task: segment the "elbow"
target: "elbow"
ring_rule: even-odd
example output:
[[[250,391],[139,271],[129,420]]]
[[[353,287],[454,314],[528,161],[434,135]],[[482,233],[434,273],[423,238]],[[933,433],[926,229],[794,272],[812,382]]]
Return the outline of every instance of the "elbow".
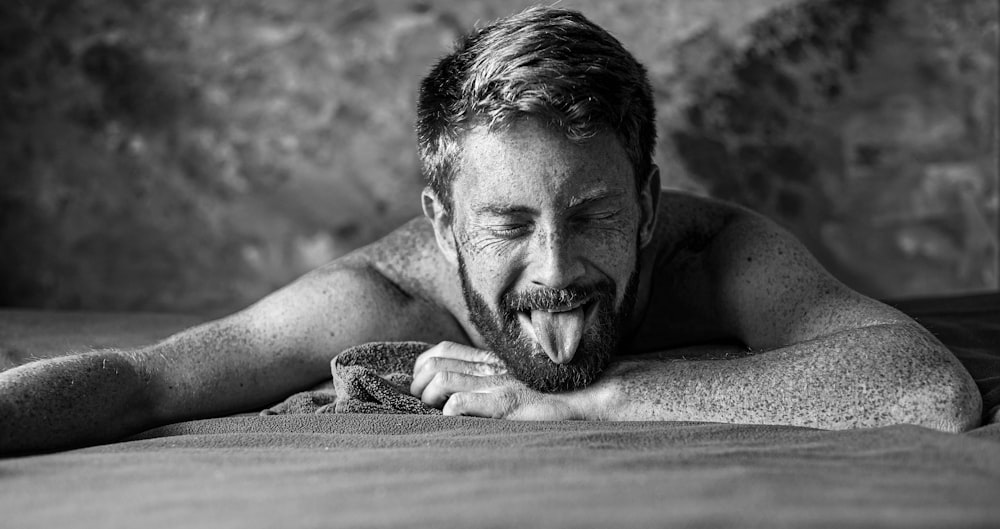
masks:
[[[957,384],[922,390],[906,391],[891,411],[895,423],[913,424],[947,432],[960,433],[976,428],[981,425],[982,405],[981,396],[974,384]]]
[[[899,397],[891,407],[890,415],[895,423],[913,424],[947,432],[960,433],[980,426],[982,417],[982,398],[977,386],[971,376],[946,349],[942,348],[935,355],[935,362],[927,362],[924,369],[910,370],[899,393]]]
[[[842,394],[830,398],[842,400],[845,391],[852,396],[848,400],[851,413],[842,417],[833,427],[878,427],[903,424],[910,424],[948,432],[963,432],[978,427],[982,420],[982,399],[980,391],[969,373],[947,348],[925,329],[914,324],[877,325],[858,331],[864,347],[844,347],[839,350],[847,355],[841,358],[841,373],[848,378],[840,385],[831,385]]]

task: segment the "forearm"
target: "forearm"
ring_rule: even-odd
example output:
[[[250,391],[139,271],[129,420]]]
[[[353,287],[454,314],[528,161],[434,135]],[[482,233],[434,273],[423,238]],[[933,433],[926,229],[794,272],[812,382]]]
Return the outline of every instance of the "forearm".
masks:
[[[926,331],[914,325],[904,324],[866,327],[791,346],[733,359],[705,360],[628,359],[615,364],[596,383],[576,397],[584,418],[615,420],[668,420],[782,424],[834,429],[870,427],[901,423],[917,424],[944,430],[965,430],[978,424],[982,401],[972,378],[945,348]]]
[[[101,351],[34,362],[0,373],[0,456],[21,452],[53,450],[114,440],[147,427],[149,419],[148,379],[125,352]]]

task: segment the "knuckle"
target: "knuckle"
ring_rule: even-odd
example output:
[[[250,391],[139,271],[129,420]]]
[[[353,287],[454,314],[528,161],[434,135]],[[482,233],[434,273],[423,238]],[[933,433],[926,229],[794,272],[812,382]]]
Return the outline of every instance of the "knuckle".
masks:
[[[442,357],[435,357],[427,359],[426,369],[428,369],[437,372],[448,372],[452,362],[450,359]]]
[[[431,349],[419,355],[414,362],[413,372],[417,373],[424,369],[425,366],[429,357],[428,355],[434,349]]]
[[[485,355],[483,359],[484,362],[494,367],[498,371],[506,372],[506,363],[492,352],[485,352]]]
[[[418,355],[418,358],[424,358],[433,357],[439,355],[442,351],[447,350],[450,346],[450,342],[439,342],[424,351]]]
[[[421,401],[432,406],[436,406],[445,401],[448,396],[440,384],[436,384],[433,379],[430,384],[427,385],[421,395]]]
[[[443,408],[442,411],[444,415],[463,415],[467,412],[466,399],[461,392],[453,395],[448,399]]]
[[[424,372],[418,373],[415,372],[411,386],[411,391],[416,395],[423,393],[429,387],[433,377]]]
[[[453,394],[449,398],[449,404],[453,409],[457,409],[461,410],[465,408],[468,402],[468,393],[461,392]]]
[[[437,371],[431,378],[430,382],[428,383],[426,391],[430,390],[443,393],[452,383],[454,379],[454,373],[447,371]]]
[[[501,367],[494,364],[488,363],[481,363],[477,365],[479,375],[488,376],[492,376],[494,377],[502,375],[504,371]]]
[[[440,362],[440,357],[430,357],[423,359],[421,370],[429,370],[434,371],[438,370]]]

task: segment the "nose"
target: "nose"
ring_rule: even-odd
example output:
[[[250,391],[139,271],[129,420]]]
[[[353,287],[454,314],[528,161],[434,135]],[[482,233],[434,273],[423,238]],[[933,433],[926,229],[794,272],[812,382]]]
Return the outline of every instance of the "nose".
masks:
[[[529,269],[531,282],[538,285],[554,289],[560,289],[568,287],[583,278],[586,272],[584,264],[577,254],[575,241],[562,230],[558,229],[536,230],[532,246],[532,259]]]

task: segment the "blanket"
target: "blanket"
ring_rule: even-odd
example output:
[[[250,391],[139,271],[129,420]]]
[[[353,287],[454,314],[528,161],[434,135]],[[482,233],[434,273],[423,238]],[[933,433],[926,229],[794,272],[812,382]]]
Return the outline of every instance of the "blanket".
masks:
[[[409,394],[414,364],[418,356],[432,346],[423,342],[406,341],[402,342],[375,342],[363,344],[347,349],[336,356],[331,363],[332,380],[312,390],[294,394],[281,403],[262,411],[262,415],[314,413],[386,413],[441,414],[440,410],[423,404],[419,399]]]
[[[653,422],[519,422],[443,416],[383,414],[304,414],[234,417],[187,422],[154,429],[124,442],[55,454],[0,460],[0,505],[5,527],[143,528],[396,527],[519,527],[560,528],[653,527],[891,527],[896,528],[997,527],[1000,517],[1000,425],[987,426],[962,435],[946,434],[911,425],[839,432],[780,426]]]

